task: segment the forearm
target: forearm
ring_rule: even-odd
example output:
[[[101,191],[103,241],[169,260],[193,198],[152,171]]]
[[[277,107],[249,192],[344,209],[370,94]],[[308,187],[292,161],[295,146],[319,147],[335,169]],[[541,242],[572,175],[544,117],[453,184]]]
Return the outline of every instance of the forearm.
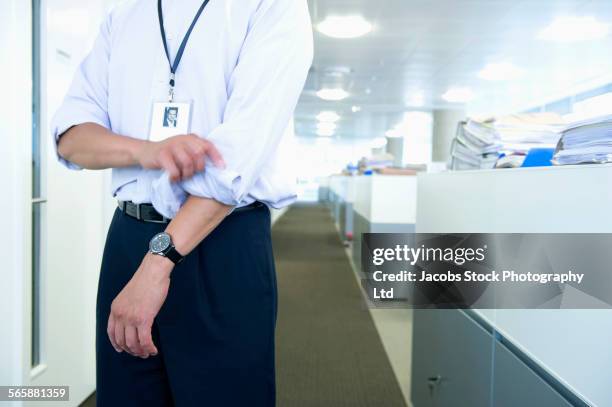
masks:
[[[65,159],[87,169],[102,169],[132,166],[138,164],[137,156],[147,141],[118,135],[95,123],[83,123],[71,128],[61,136],[58,147],[59,154]]]
[[[181,208],[174,219],[169,224],[166,231],[171,236],[177,251],[183,255],[187,255],[191,251],[207,236],[217,227],[229,212],[232,207],[211,199],[190,196]]]

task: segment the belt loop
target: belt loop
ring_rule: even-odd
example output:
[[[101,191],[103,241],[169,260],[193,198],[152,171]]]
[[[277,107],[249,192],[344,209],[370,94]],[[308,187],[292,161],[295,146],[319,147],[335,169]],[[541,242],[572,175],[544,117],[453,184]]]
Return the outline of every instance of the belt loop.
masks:
[[[127,206],[127,201],[121,201],[121,208],[125,215]]]
[[[141,220],[142,220],[141,215],[141,204],[136,204],[136,219]]]

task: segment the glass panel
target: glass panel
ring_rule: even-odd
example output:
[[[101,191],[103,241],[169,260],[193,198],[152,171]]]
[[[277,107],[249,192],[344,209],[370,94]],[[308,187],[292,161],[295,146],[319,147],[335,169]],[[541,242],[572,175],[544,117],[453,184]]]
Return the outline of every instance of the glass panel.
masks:
[[[544,109],[547,112],[554,112],[562,115],[572,112],[572,103],[571,98],[566,98],[552,103],[547,104]]]
[[[581,94],[576,95],[575,100],[576,102],[580,102],[584,100],[589,99],[608,93],[612,92],[612,84],[609,84],[604,86],[584,92],[580,93]]]
[[[41,278],[40,274],[41,270],[40,264],[41,252],[41,222],[43,207],[43,202],[32,204],[32,286],[32,290],[31,294],[32,298],[32,324],[31,329],[32,335],[31,342],[32,346],[31,353],[31,362],[33,368],[41,363],[41,296]]]
[[[41,244],[42,208],[43,202],[41,195],[41,148],[40,125],[41,121],[40,96],[40,39],[41,9],[40,0],[32,0],[32,130],[32,196],[33,200],[32,205],[31,263],[32,267],[31,274],[31,307],[32,311],[31,328],[31,366],[35,367],[41,363],[41,270]]]
[[[32,0],[32,80],[33,84],[32,103],[32,198],[40,198],[41,192],[41,174],[40,117],[40,28],[41,19],[40,16],[40,0]]]

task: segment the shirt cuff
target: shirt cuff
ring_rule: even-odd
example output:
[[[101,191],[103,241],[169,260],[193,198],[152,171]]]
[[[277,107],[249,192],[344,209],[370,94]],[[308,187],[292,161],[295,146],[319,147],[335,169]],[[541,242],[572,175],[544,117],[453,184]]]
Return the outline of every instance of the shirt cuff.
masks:
[[[243,196],[239,189],[240,185],[241,177],[236,171],[226,169],[222,170],[212,166],[208,166],[204,172],[197,173],[191,178],[182,182],[181,186],[188,194],[204,198],[214,199],[215,200],[229,206],[236,206],[241,203]]]
[[[196,174],[190,179],[177,183],[171,182],[167,173],[165,173],[152,183],[152,192],[151,201],[153,206],[159,213],[168,218],[174,218],[189,195],[197,196],[203,198],[213,199],[226,205],[231,206],[235,206],[239,205],[243,198],[243,193],[240,192],[240,184],[241,176],[235,171],[226,169],[222,170],[212,166],[207,166],[206,170]]]
[[[67,168],[73,170],[82,170],[82,167],[65,159],[59,154],[58,149],[59,142],[64,133],[74,126],[85,123],[95,123],[108,129],[110,127],[108,121],[99,117],[93,113],[82,109],[70,108],[70,106],[65,106],[60,110],[58,111],[52,121],[51,132],[53,139],[53,144],[56,156],[58,161]]]

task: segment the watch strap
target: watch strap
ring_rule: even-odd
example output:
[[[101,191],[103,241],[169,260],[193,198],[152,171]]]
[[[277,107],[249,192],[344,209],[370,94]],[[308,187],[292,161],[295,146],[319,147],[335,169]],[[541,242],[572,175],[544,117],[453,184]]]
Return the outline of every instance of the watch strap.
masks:
[[[169,259],[176,265],[183,261],[184,257],[177,251],[173,245],[172,245],[162,254]]]

